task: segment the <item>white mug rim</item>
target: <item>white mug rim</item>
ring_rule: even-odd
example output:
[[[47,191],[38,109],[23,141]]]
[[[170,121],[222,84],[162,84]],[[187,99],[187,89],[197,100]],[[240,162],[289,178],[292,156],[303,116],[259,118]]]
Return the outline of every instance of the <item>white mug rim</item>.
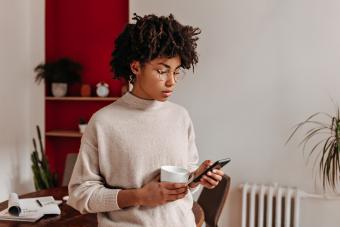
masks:
[[[182,167],[178,166],[167,165],[165,166],[161,166],[161,170],[162,170],[172,173],[178,174],[182,174],[184,175],[188,173],[189,171],[186,169]]]

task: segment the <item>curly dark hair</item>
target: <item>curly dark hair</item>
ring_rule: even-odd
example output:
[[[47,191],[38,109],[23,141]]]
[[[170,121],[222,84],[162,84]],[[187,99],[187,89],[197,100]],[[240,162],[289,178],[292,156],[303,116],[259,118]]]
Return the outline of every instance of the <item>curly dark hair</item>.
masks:
[[[196,36],[201,33],[201,29],[186,25],[181,25],[171,13],[168,17],[162,16],[159,17],[153,14],[142,17],[135,14],[132,19],[137,22],[134,24],[127,24],[123,32],[119,35],[115,41],[115,48],[112,54],[112,59],[110,63],[115,79],[119,79],[123,78],[130,82],[134,80],[134,76],[130,68],[130,63],[135,60],[140,62],[142,66],[146,63],[158,57],[166,57],[170,58],[178,55],[181,60],[181,67],[185,69],[189,69],[195,65],[198,61],[198,56],[196,50],[198,37]]]

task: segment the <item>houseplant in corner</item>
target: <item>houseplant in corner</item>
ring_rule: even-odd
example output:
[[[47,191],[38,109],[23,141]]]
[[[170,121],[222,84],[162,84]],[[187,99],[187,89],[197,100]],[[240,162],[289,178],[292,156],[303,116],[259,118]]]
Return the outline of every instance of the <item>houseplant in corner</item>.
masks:
[[[57,177],[56,173],[51,173],[48,160],[43,147],[41,134],[39,126],[36,126],[38,136],[40,152],[38,152],[38,150],[35,138],[33,138],[33,143],[34,149],[31,155],[32,166],[31,166],[33,174],[34,179],[34,183],[36,190],[46,189],[49,188],[56,187],[57,185]]]
[[[305,151],[308,145],[312,140],[317,142],[312,144],[309,151],[309,159],[313,155],[315,156],[315,160],[314,165],[318,165],[318,172],[320,175],[322,180],[322,184],[324,191],[329,185],[335,192],[340,180],[340,112],[338,107],[336,112],[333,116],[327,113],[316,113],[307,118],[306,120],[298,124],[297,125],[294,130],[289,137],[286,143],[288,143],[296,133],[299,129],[300,131],[302,127],[309,125],[311,128],[305,132],[305,136],[299,145],[303,146],[303,151]],[[322,117],[326,117],[327,123],[320,121],[318,117]]]
[[[56,61],[43,63],[36,66],[34,70],[37,74],[35,80],[39,84],[44,79],[47,85],[51,87],[51,91],[53,96],[60,97],[65,96],[67,92],[67,88],[68,84],[70,84],[81,81],[81,76],[80,74],[82,70],[82,65],[70,59],[66,58],[62,58]]]

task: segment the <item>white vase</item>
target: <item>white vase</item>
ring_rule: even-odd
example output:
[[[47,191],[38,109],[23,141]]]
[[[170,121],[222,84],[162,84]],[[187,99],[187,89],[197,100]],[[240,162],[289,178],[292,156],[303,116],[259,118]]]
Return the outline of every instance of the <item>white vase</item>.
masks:
[[[62,97],[66,95],[67,91],[67,83],[52,83],[52,95],[56,97]]]
[[[79,129],[80,133],[84,133],[86,128],[87,124],[79,124]]]

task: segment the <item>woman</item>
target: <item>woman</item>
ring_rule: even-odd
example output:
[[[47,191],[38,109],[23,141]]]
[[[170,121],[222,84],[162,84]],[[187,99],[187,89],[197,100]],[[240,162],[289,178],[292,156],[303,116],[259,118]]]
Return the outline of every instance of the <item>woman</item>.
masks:
[[[83,213],[98,213],[98,226],[152,226],[159,227],[196,226],[192,210],[193,199],[189,191],[197,188],[198,184],[211,189],[216,186],[224,174],[222,170],[216,170],[207,174],[197,183],[188,184],[163,182],[159,181],[159,170],[161,165],[174,165],[188,168],[193,174],[197,175],[206,169],[212,162],[208,160],[202,163],[198,169],[194,170],[194,165],[198,163],[198,155],[195,143],[195,136],[192,122],[187,111],[183,107],[167,101],[173,92],[177,82],[183,78],[182,69],[191,69],[198,61],[196,46],[197,36],[201,31],[197,28],[182,25],[176,21],[172,15],[165,17],[158,17],[154,15],[149,15],[142,17],[134,15],[135,24],[128,24],[125,29],[116,40],[111,63],[112,68],[116,78],[124,78],[133,84],[133,89],[115,102],[101,109],[93,115],[82,138],[80,150],[69,185],[69,197],[68,204]]]

